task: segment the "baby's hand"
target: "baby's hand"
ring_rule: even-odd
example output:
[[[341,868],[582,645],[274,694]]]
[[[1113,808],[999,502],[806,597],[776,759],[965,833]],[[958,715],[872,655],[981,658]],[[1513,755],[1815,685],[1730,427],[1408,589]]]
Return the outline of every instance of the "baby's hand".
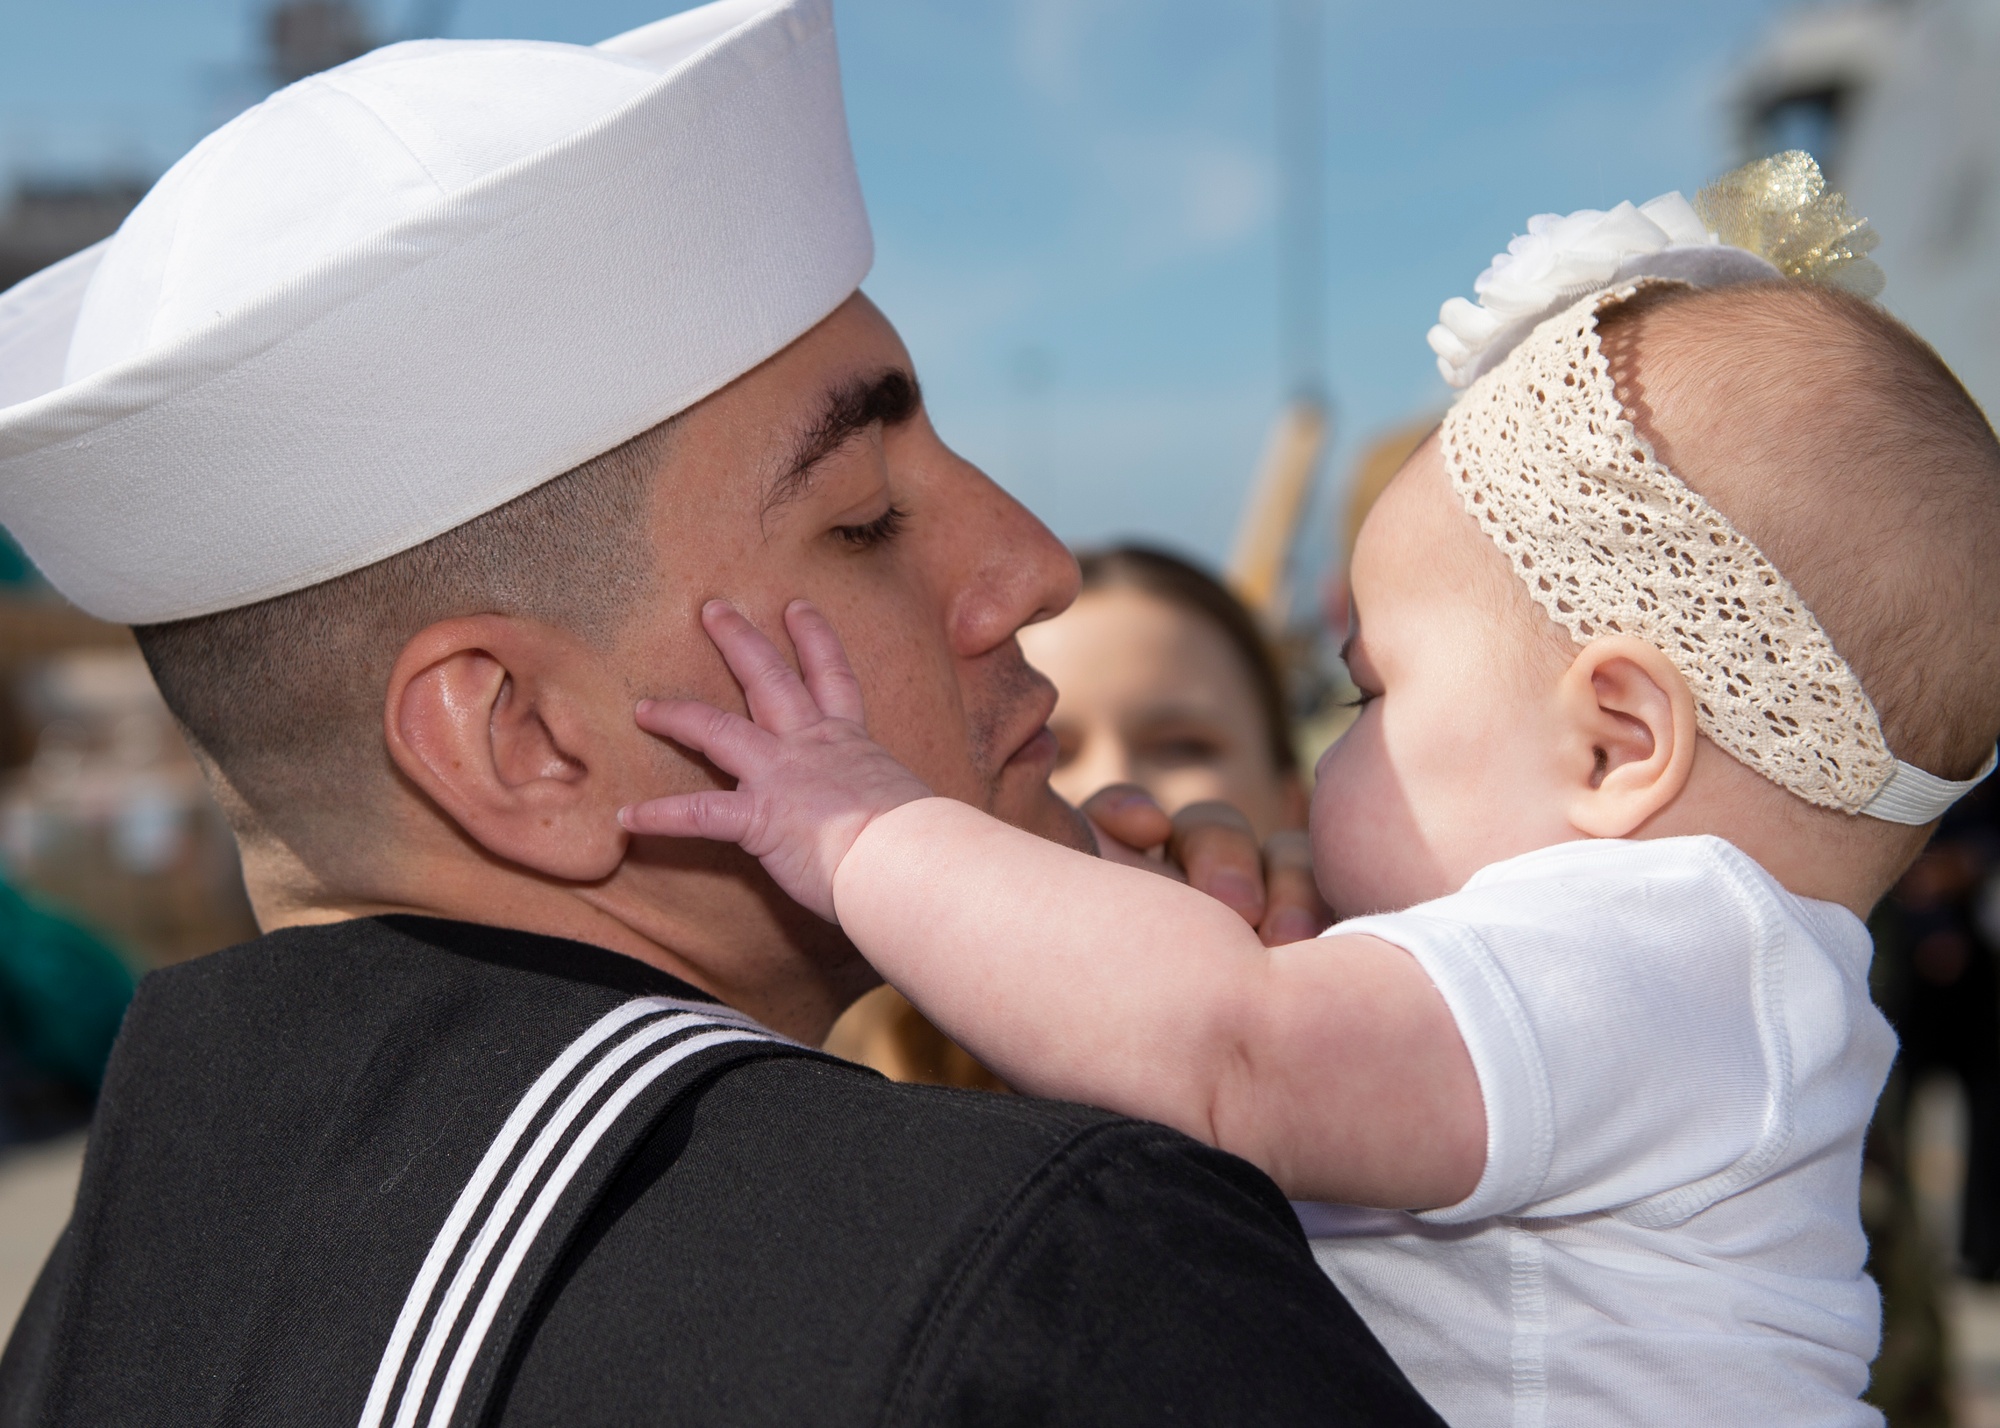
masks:
[[[808,601],[793,601],[784,616],[798,654],[804,681],[766,637],[729,604],[716,599],[703,607],[702,623],[744,691],[752,720],[697,701],[643,701],[635,713],[640,727],[702,753],[737,780],[737,788],[655,798],[620,810],[620,824],[634,833],[712,839],[737,843],[757,858],[788,896],[827,919],[836,920],[832,892],[835,871],[853,843],[875,817],[905,803],[932,796],[930,789],[866,734],[860,687],[829,622]]]

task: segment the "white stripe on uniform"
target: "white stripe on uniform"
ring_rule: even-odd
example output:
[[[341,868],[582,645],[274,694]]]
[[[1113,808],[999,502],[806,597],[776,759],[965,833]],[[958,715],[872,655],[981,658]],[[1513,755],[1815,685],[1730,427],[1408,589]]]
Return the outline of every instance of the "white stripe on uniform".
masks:
[[[497,1178],[549,1100],[579,1066],[625,1028],[647,1017],[673,1013],[618,1047],[566,1098],[512,1177],[499,1202],[485,1213],[466,1263],[483,1262],[532,1178],[562,1133],[617,1069],[663,1036],[705,1024],[722,1030],[689,1039],[713,1046],[712,1035],[733,1041],[754,1037],[778,1039],[749,1018],[720,1005],[663,997],[641,997],[612,1010],[583,1032],[532,1084],[510,1114],[456,1200],[410,1288],[384,1352],[359,1421],[359,1428],[381,1428],[394,1395],[401,1399],[395,1422],[405,1428],[414,1422],[451,1325],[455,1323],[478,1269],[462,1266],[426,1337],[419,1363],[400,1396],[395,1391],[412,1342],[442,1278]],[[652,1071],[660,1057],[638,1069],[647,1084],[666,1068]],[[632,1098],[615,1098],[620,1109]]]

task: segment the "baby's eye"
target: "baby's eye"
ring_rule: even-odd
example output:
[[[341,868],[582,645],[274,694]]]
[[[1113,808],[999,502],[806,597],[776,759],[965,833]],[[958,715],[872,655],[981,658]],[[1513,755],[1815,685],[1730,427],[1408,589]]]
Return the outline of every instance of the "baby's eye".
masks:
[[[1365,708],[1380,696],[1377,692],[1363,689],[1357,686],[1354,693],[1353,697],[1337,701],[1337,707],[1360,710]]]
[[[907,510],[892,504],[882,515],[864,524],[833,527],[833,534],[852,547],[863,550],[875,548],[894,540],[903,530],[908,518]]]

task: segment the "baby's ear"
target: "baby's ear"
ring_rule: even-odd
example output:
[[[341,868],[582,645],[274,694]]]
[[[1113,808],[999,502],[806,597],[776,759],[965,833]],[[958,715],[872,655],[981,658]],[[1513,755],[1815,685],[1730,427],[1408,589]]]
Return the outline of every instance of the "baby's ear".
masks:
[[[1631,636],[1602,636],[1582,649],[1561,679],[1557,697],[1565,728],[1562,761],[1567,787],[1567,816],[1577,831],[1593,837],[1629,837],[1680,794],[1691,773],[1698,734],[1693,696],[1679,670],[1660,650]]]

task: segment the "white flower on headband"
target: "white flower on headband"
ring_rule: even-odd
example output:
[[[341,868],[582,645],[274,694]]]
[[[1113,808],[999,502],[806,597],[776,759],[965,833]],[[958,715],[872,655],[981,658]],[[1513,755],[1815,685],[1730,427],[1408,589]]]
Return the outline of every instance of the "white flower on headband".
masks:
[[[1610,281],[1624,260],[1675,245],[1706,245],[1718,242],[1679,192],[1671,192],[1638,207],[1626,201],[1610,211],[1582,210],[1568,215],[1542,214],[1529,218],[1527,234],[1514,238],[1474,283],[1482,307],[1497,318],[1512,319],[1541,311],[1550,301],[1576,297]]]
[[[1671,192],[1638,206],[1626,201],[1608,212],[1585,209],[1566,215],[1542,214],[1529,218],[1527,234],[1515,237],[1474,283],[1478,304],[1456,296],[1445,303],[1427,339],[1446,381],[1462,388],[1502,358],[1538,321],[1591,292],[1632,275],[1633,259],[1648,259],[1669,251],[1720,248],[1720,241],[1680,192]],[[1775,269],[1757,260],[1763,276],[1778,276]]]
[[[1462,389],[1497,363],[1540,322],[1592,291],[1643,276],[1678,278],[1703,287],[1784,277],[1834,284],[1872,298],[1882,288],[1881,270],[1865,256],[1878,240],[1865,221],[1852,218],[1841,195],[1826,190],[1818,166],[1806,152],[1792,151],[1743,166],[1700,191],[1693,203],[1674,191],[1637,206],[1624,202],[1611,210],[1537,215],[1474,282],[1478,303],[1457,296],[1446,302],[1427,338],[1447,382]]]

